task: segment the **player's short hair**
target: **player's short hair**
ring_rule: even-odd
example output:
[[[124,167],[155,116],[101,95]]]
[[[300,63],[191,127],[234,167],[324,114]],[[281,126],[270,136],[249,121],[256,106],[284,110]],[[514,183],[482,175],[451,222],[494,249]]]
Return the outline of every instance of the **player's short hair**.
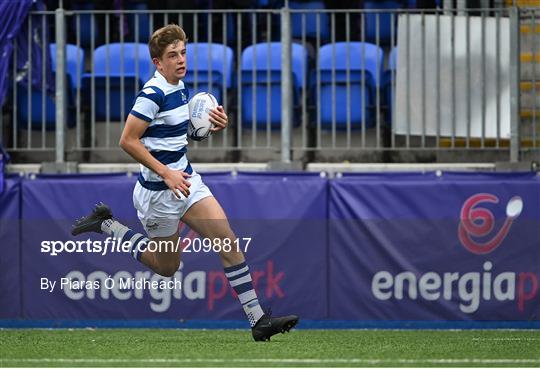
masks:
[[[166,49],[168,45],[173,44],[179,41],[187,42],[187,37],[183,29],[179,26],[175,24],[170,24],[156,30],[152,35],[149,42],[149,47],[150,55],[152,59],[157,58],[161,58]]]

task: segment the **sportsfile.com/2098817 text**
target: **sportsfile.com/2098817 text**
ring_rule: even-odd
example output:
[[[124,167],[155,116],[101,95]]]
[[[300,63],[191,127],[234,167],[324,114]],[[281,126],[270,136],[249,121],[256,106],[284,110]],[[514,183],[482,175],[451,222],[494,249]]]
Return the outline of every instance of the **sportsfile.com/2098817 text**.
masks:
[[[138,247],[151,252],[177,252],[192,253],[202,252],[206,253],[213,252],[229,252],[234,251],[247,253],[252,240],[251,236],[233,239],[228,238],[224,239],[214,238],[185,238],[179,237],[177,241],[157,241],[151,240],[145,245],[138,244]],[[129,253],[133,251],[131,242],[119,240],[114,237],[109,237],[104,240],[75,240],[61,241],[45,240],[41,242],[41,252],[54,256],[64,253],[92,253],[104,255],[111,253]]]

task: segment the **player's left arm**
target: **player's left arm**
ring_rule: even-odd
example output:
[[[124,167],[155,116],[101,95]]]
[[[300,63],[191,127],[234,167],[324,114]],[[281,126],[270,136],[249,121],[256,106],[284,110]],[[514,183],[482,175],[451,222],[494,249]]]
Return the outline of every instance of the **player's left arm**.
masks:
[[[215,126],[210,129],[210,131],[215,132],[219,131],[227,127],[228,125],[228,117],[225,111],[224,110],[223,106],[219,105],[219,106],[211,110],[210,109],[209,117],[210,115],[210,120],[214,125]]]

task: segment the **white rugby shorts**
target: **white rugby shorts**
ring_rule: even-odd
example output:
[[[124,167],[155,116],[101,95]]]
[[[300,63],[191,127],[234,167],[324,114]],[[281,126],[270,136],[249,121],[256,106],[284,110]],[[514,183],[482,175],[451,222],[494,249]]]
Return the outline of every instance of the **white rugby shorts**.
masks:
[[[171,190],[154,191],[144,188],[138,181],[133,192],[133,202],[140,220],[149,238],[162,237],[168,237],[176,233],[178,229],[180,220],[191,206],[205,197],[212,196],[212,194],[208,187],[204,184],[200,175],[194,171],[188,180],[191,184],[190,188],[190,194],[188,198],[177,199]]]

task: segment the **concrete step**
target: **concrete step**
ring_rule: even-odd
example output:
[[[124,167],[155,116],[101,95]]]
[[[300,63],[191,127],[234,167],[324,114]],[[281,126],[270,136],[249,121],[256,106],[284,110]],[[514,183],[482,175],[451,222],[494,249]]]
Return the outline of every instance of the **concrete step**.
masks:
[[[454,138],[453,143],[451,138],[441,138],[439,142],[439,148],[465,148],[467,147],[472,148],[510,148],[510,139],[501,139],[485,138],[482,142],[482,138],[472,138],[468,139],[459,137],[461,138]],[[534,140],[532,138],[528,138],[522,137],[521,142],[521,148],[536,148],[540,147],[540,134],[538,139]]]
[[[540,81],[540,48],[537,53],[533,54],[534,53],[526,52],[522,53],[520,58],[521,62],[521,80],[533,80],[535,79]]]
[[[524,8],[531,7],[540,7],[540,0],[519,0],[515,1],[517,6],[520,7]],[[514,0],[506,0],[506,5],[508,6],[512,6],[514,2]]]
[[[527,147],[531,147],[540,148],[540,109],[534,110],[522,109],[520,113],[521,118],[519,128],[522,142],[522,146]]]
[[[521,119],[519,129],[523,147],[531,147],[540,148],[540,110],[530,110],[522,109],[521,114]]]
[[[530,20],[525,19],[521,21],[520,31],[522,35],[531,35],[540,34],[540,24],[536,23],[535,21],[532,25]]]
[[[522,109],[520,113],[520,122],[519,126],[520,134],[522,139],[540,139],[540,110],[530,110]]]
[[[532,24],[530,20],[523,20],[520,28],[521,30],[521,42],[520,44],[522,53],[535,53],[540,52],[540,25],[536,21]]]
[[[537,110],[532,109],[528,109],[522,108],[520,112],[520,117],[522,121],[528,121],[526,120],[532,121],[533,119],[536,120],[540,121],[540,109],[535,109]]]
[[[532,82],[534,81],[521,81],[520,84],[521,96],[520,94],[521,101],[520,99],[522,109],[531,110],[535,108],[540,111],[540,81]]]

